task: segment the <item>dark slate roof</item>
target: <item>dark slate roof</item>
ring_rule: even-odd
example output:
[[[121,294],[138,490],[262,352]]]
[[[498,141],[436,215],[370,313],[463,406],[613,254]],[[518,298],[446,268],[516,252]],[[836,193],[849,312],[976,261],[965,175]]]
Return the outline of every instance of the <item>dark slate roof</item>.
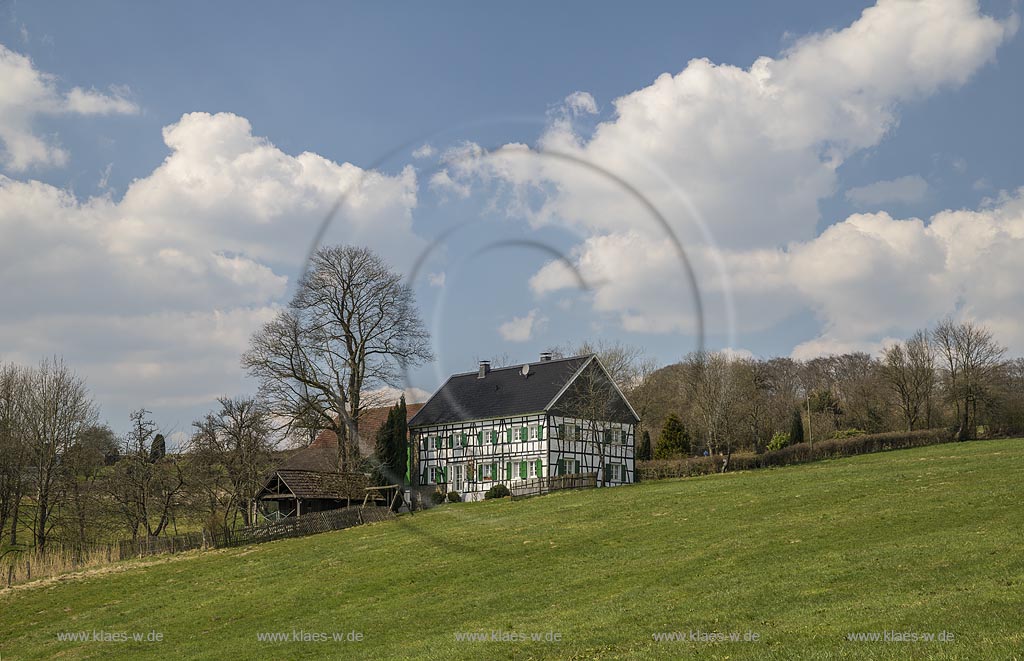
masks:
[[[483,379],[478,378],[478,371],[452,375],[409,422],[410,427],[503,417],[544,411],[546,407],[591,356],[575,357],[530,363],[529,375],[525,377],[521,374],[522,365],[491,369]]]
[[[325,499],[332,500],[364,498],[366,487],[370,486],[370,480],[366,475],[359,473],[347,473],[301,470],[291,470],[282,468],[276,472],[296,497],[304,499]]]
[[[279,466],[279,470],[327,471],[337,471],[339,451],[336,442],[333,447],[318,447],[310,446],[299,450],[292,454]]]

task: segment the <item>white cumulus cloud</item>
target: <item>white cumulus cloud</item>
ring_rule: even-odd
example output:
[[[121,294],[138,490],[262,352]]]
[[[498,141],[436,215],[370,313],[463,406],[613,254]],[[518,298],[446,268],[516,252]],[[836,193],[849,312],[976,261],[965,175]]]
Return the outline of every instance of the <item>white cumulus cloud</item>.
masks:
[[[656,208],[687,255],[704,299],[704,317],[708,330],[747,331],[767,328],[806,305],[807,288],[782,247],[815,239],[820,221],[819,203],[837,192],[837,169],[853,155],[876,146],[898,125],[901,105],[962,85],[996,56],[997,49],[1017,32],[1017,14],[1001,20],[981,13],[974,0],[878,1],[849,26],[806,36],[775,57],[761,57],[746,68],[694,58],[679,73],[661,75],[648,86],[614,100],[614,117],[581,134],[570,120],[555,117],[535,148],[513,143],[488,154],[475,145],[465,145],[448,169],[453,181],[499,186],[509,199],[509,213],[526,215],[532,224],[567,223],[583,236],[574,253],[580,271],[594,287],[592,297],[596,310],[618,315],[626,329],[659,332],[694,329],[696,309],[678,250],[672,249],[665,227],[649,211]],[[538,294],[572,285],[561,267],[543,268],[530,283]],[[906,181],[887,188],[905,199],[921,194],[919,181]]]
[[[67,114],[94,115],[139,113],[139,108],[130,98],[130,91],[122,87],[113,87],[110,94],[75,87],[65,94],[59,90],[55,76],[36,69],[29,58],[13,51],[0,44],[0,160],[0,164],[13,172],[21,172],[35,166],[60,166],[67,162],[68,154],[54,138],[37,135],[33,127],[37,117]]]
[[[66,191],[38,181],[0,177],[0,275],[5,285],[0,291],[3,322],[0,326],[0,359],[33,362],[43,355],[61,354],[86,375],[99,400],[114,410],[125,411],[135,406],[189,406],[254,387],[244,383],[238,360],[252,332],[287,299],[290,276],[297,273],[317,228],[344,194],[336,219],[324,240],[329,243],[348,242],[373,247],[398,269],[405,269],[424,244],[412,231],[412,213],[417,201],[417,181],[411,167],[393,176],[365,170],[349,163],[338,163],[313,153],[287,154],[262,137],[253,135],[248,120],[233,114],[190,113],[163,130],[169,155],[154,171],[132,182],[120,200],[108,195],[81,199]]]
[[[515,317],[508,321],[501,324],[498,329],[500,334],[504,340],[511,342],[526,342],[533,338],[535,333],[542,330],[546,326],[548,319],[541,314],[540,310],[535,308],[531,310],[523,317]]]

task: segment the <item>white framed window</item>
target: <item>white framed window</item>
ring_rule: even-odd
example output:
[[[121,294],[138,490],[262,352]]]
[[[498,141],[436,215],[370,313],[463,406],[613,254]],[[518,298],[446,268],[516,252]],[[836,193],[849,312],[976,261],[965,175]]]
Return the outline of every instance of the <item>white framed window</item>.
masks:
[[[529,459],[528,462],[528,477],[532,479],[537,477],[537,467],[538,461],[535,459]]]
[[[443,482],[443,473],[439,466],[429,466],[429,482],[433,484],[437,484]]]
[[[529,440],[533,441],[538,440],[538,426],[534,425],[529,427]]]
[[[562,460],[563,468],[563,474],[567,475],[572,474],[579,472],[579,460],[572,458],[565,458]]]
[[[625,482],[625,465],[617,463],[610,463],[605,465],[605,482]]]

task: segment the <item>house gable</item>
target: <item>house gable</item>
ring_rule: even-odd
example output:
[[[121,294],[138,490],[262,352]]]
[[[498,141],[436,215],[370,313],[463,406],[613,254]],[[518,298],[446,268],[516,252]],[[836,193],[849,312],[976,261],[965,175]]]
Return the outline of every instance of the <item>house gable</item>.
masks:
[[[595,418],[602,421],[626,424],[638,424],[639,417],[597,356],[593,355],[573,376],[545,408],[550,413],[554,415],[573,417]]]

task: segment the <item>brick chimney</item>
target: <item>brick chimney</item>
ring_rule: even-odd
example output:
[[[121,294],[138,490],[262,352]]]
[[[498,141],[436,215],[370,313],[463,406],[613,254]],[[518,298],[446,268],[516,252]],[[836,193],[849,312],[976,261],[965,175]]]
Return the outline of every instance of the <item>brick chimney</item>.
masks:
[[[482,360],[479,363],[479,368],[478,379],[483,379],[487,374],[490,370],[490,361]]]

